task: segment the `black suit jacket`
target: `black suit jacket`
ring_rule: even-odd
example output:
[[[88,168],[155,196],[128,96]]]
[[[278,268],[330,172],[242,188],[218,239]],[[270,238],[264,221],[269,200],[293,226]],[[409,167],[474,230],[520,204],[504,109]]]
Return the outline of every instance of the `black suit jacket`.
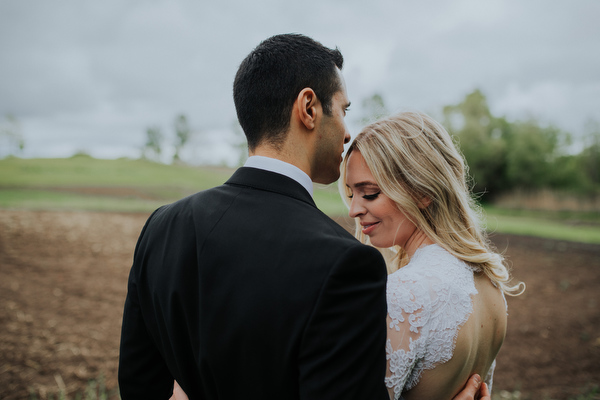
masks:
[[[385,287],[386,273],[383,259],[377,250],[361,244],[336,223],[317,209],[308,192],[295,181],[282,175],[253,168],[240,168],[224,185],[204,191],[158,209],[149,218],[139,238],[130,275],[123,319],[119,366],[120,393],[123,399],[169,399],[175,378],[192,399],[388,399],[384,384],[385,367],[386,313]]]

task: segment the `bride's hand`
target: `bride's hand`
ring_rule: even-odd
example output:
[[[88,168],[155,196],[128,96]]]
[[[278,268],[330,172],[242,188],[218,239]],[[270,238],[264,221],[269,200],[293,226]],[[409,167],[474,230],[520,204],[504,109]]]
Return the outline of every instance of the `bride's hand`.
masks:
[[[174,381],[173,393],[169,400],[189,400],[186,394],[182,389],[177,382],[178,381]]]

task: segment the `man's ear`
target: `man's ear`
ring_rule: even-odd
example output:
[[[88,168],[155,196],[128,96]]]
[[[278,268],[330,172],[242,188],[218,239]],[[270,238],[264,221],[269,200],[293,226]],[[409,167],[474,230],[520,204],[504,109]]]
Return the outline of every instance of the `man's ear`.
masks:
[[[318,106],[319,102],[315,92],[310,88],[304,88],[298,95],[297,99],[295,103],[295,108],[296,106],[300,122],[309,130],[314,129],[316,125],[316,121],[319,110]]]

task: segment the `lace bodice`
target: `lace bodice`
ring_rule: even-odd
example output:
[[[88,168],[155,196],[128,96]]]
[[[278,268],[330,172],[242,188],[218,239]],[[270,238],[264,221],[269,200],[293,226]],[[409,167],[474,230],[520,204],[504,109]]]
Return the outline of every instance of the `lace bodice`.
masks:
[[[419,382],[422,372],[449,361],[452,357],[459,329],[467,320],[473,311],[472,296],[477,294],[474,281],[474,268],[459,260],[438,245],[430,245],[417,250],[408,264],[388,277],[387,294],[389,320],[386,350],[389,367],[385,382],[387,387],[394,390],[394,398],[399,399],[402,392],[411,389]],[[486,381],[491,384],[491,370]]]

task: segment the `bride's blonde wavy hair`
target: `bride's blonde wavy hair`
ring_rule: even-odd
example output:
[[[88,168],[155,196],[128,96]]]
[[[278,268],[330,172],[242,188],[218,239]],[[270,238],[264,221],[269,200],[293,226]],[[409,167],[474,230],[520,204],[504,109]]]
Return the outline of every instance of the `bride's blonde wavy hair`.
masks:
[[[433,241],[461,260],[480,268],[505,294],[518,295],[524,291],[525,286],[522,282],[511,284],[511,277],[503,256],[492,247],[481,221],[481,209],[473,199],[467,183],[468,172],[463,158],[444,127],[423,112],[403,112],[375,122],[365,127],[349,147],[341,166],[340,192],[348,205],[349,188],[345,185],[348,159],[353,150],[360,152],[383,194],[393,200],[404,214]],[[392,261],[390,273],[407,264],[409,260],[404,249],[396,246],[397,254]],[[364,243],[369,243],[368,238],[363,235],[357,218],[356,223],[356,237]],[[426,208],[418,208],[423,197],[431,201]]]

